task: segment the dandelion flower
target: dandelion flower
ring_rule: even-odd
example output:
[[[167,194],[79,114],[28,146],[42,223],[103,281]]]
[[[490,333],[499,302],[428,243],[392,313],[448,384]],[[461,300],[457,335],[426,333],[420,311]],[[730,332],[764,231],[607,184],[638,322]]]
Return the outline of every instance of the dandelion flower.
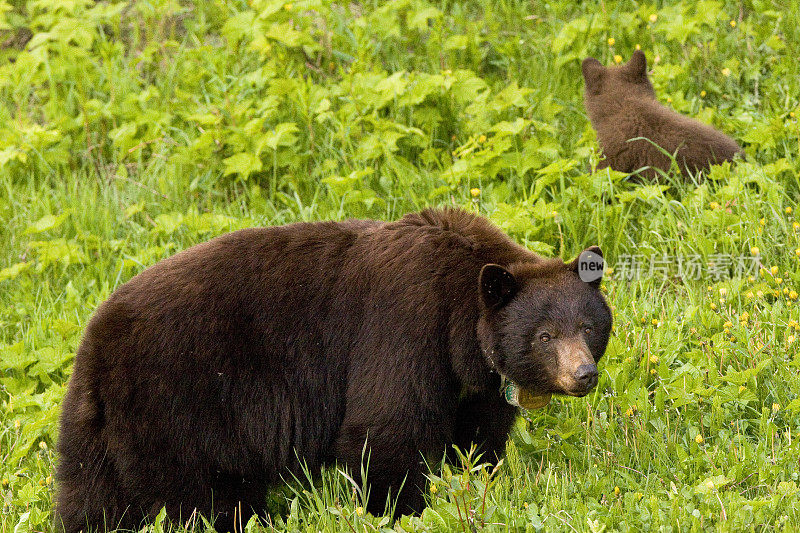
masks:
[[[658,15],[654,13],[649,16],[649,20],[651,23],[655,23],[657,20],[658,19]]]
[[[656,356],[655,354],[650,356],[649,361],[653,364],[654,364],[658,363],[659,359],[657,355]]]
[[[795,300],[798,298],[798,294],[795,290],[791,290],[788,294],[788,295],[791,300]]]
[[[770,269],[771,274],[773,275],[777,275],[779,271],[779,270],[778,266],[772,266]]]
[[[722,76],[728,77],[731,75],[731,71],[729,68],[725,67],[726,68],[723,68],[721,72],[724,75]]]
[[[736,20],[731,20],[730,22],[730,26],[733,28],[735,28],[737,24]]]
[[[479,188],[472,188],[470,191],[471,196],[475,198],[479,197],[481,193],[481,189]]]
[[[614,55],[614,60],[616,64],[622,63],[623,59],[621,55],[617,54],[618,55]]]
[[[705,90],[701,90],[700,95],[701,97],[705,97],[707,94],[707,92]]]
[[[791,206],[787,206],[784,211],[787,215],[792,213],[793,210]]]
[[[612,37],[607,39],[609,40],[607,41],[609,46],[614,46],[615,42],[615,39]]]
[[[487,138],[486,135],[480,135],[479,139],[478,140],[479,143],[483,143],[486,142]]]
[[[760,254],[760,250],[758,247],[754,246],[752,247],[751,247],[750,251],[752,256],[757,256]]]
[[[699,434],[695,437],[696,444],[702,444],[704,441],[703,435]]]
[[[364,513],[364,511],[363,507],[359,506],[360,507],[357,507],[355,511],[358,516],[362,516]]]

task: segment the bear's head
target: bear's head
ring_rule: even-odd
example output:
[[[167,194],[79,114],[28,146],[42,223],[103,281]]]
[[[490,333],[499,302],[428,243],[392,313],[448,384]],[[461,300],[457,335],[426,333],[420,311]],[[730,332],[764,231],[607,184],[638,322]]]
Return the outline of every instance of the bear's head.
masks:
[[[647,64],[644,52],[636,49],[628,63],[619,66],[605,67],[596,59],[591,57],[584,60],[582,64],[582,69],[585,85],[585,100],[587,107],[594,105],[601,106],[609,106],[628,98],[643,98],[656,99],[655,92],[647,74]]]
[[[555,259],[532,263],[515,263],[505,267],[495,264],[485,265],[480,272],[479,281],[481,316],[478,323],[478,333],[485,358],[492,369],[529,392],[537,395],[560,394],[583,396],[594,388],[598,379],[597,361],[604,355],[611,331],[612,314],[599,288],[603,268],[597,268],[598,261],[602,267],[602,251],[597,247],[591,247],[570,263]],[[593,267],[585,261],[593,257],[595,262]],[[594,268],[595,272],[585,272],[585,268]]]

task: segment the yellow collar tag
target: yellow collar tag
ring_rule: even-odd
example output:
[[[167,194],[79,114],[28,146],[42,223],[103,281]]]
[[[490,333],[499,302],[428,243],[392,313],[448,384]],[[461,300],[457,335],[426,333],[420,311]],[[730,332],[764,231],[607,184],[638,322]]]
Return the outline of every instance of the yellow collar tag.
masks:
[[[551,398],[551,394],[537,395],[526,389],[520,387],[510,381],[505,380],[502,389],[502,393],[506,401],[511,405],[517,406],[529,410],[542,408],[549,404]]]

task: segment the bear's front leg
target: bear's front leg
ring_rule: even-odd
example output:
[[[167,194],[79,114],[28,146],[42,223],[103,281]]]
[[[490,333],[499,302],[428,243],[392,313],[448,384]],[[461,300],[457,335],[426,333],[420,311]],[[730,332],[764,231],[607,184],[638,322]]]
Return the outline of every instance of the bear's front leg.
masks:
[[[495,464],[504,453],[508,436],[517,414],[517,408],[508,404],[499,391],[493,389],[487,392],[475,394],[462,400],[458,406],[454,439],[454,443],[464,452],[468,451],[473,444],[477,445],[482,461]],[[448,461],[453,462],[455,454],[448,450]]]
[[[369,494],[367,510],[376,516],[385,513],[388,495],[396,502],[395,515],[420,513],[425,507],[424,493],[427,468],[423,456],[429,456],[431,451],[443,451],[444,439],[437,431],[427,432],[429,439],[423,444],[415,439],[407,424],[397,420],[396,424],[366,427],[344,425],[335,444],[335,450],[337,459],[346,463],[353,477]],[[366,488],[361,478],[362,452],[365,448],[363,460],[366,471]]]

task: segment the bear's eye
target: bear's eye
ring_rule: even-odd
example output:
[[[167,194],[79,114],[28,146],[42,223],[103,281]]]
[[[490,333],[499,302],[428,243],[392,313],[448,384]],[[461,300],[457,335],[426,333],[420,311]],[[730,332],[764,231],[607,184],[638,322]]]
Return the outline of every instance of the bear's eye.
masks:
[[[549,342],[551,338],[549,334],[547,333],[542,333],[539,338],[541,342],[545,343]]]
[[[584,333],[588,335],[592,333],[593,329],[591,326],[584,326]]]

